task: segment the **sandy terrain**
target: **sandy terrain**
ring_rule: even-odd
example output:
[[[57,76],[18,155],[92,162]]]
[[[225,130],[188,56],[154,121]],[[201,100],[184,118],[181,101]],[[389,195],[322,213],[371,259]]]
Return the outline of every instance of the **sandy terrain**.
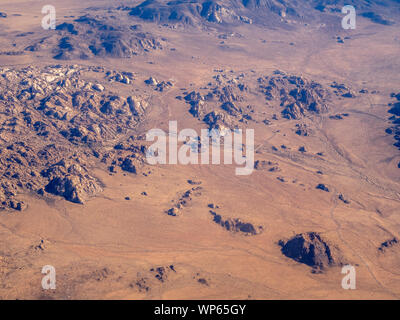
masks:
[[[85,59],[57,60],[53,58],[51,42],[39,51],[24,51],[26,47],[55,31],[41,29],[41,2],[19,0],[2,3],[0,11],[7,13],[7,18],[0,20],[0,43],[2,52],[23,52],[16,55],[0,54],[0,67],[18,70],[31,65],[39,69],[51,65],[101,66],[107,69],[135,73],[130,86],[106,81],[102,74],[82,73],[82,78],[97,82],[125,97],[137,93],[150,97],[146,118],[125,133],[108,141],[110,147],[126,140],[131,134],[142,135],[152,128],[168,129],[168,120],[176,120],[179,128],[207,129],[205,123],[188,112],[190,104],[175,97],[194,91],[206,94],[205,87],[219,75],[234,76],[245,73],[245,81],[253,91],[245,95],[246,102],[257,107],[270,122],[250,121],[245,126],[255,130],[256,160],[273,163],[255,170],[249,176],[235,176],[235,165],[141,165],[136,174],[117,168],[116,173],[109,172],[109,164],[90,157],[85,165],[91,176],[101,182],[103,191],[79,204],[47,192],[43,196],[25,188],[19,188],[18,197],[27,207],[21,211],[6,208],[0,212],[0,298],[5,299],[398,299],[400,295],[400,244],[396,243],[381,250],[383,242],[400,238],[400,153],[392,136],[384,131],[391,126],[388,103],[396,101],[390,94],[400,92],[400,51],[399,24],[384,26],[359,18],[356,30],[342,30],[339,17],[336,30],[316,24],[298,25],[292,30],[244,24],[231,27],[233,35],[221,40],[222,30],[217,28],[206,30],[191,27],[173,28],[127,16],[125,11],[112,11],[120,20],[131,19],[131,24],[139,24],[163,44],[163,50],[151,50],[130,58],[96,57]],[[307,113],[302,119],[286,119],[281,115],[282,107],[277,104],[266,105],[265,97],[261,93],[254,94],[258,78],[271,75],[276,70],[313,80],[328,89],[334,81],[347,85],[355,94],[355,98],[333,97],[326,113]],[[319,270],[284,256],[278,243],[308,232],[319,233],[330,246],[340,251],[340,261]],[[89,7],[118,7],[108,1],[53,1],[59,22],[72,21],[90,11]],[[255,235],[230,231],[212,220],[209,204],[219,207],[212,210],[226,219],[239,219],[263,230]],[[341,285],[343,263],[355,266],[357,274],[357,290],[344,290]],[[41,286],[43,265],[53,265],[57,273],[57,290],[43,290]],[[191,188],[190,200],[176,217],[165,213]],[[150,77],[172,82],[174,86],[161,92],[143,82]],[[296,124],[305,124],[311,130],[308,136],[296,134]],[[85,147],[64,143],[79,154]],[[2,150],[11,143],[3,133]],[[317,184],[324,184],[330,192],[317,189]],[[351,38],[338,44],[336,36]],[[35,33],[22,37],[17,35],[27,32]],[[340,120],[333,116],[346,113]],[[202,183],[193,186],[188,180]],[[342,194],[347,203],[338,198]]]

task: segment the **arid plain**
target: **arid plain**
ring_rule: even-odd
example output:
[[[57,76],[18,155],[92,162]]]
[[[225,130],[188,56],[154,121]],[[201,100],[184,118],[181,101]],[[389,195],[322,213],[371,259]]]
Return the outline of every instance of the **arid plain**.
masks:
[[[333,13],[318,18],[272,14],[265,25],[256,16],[251,23],[240,15],[233,15],[235,23],[207,20],[150,21],[129,10],[141,3],[133,1],[51,1],[57,12],[57,30],[44,30],[41,25],[43,1],[1,1],[0,10],[7,16],[0,19],[0,162],[3,209],[0,213],[0,299],[398,299],[400,294],[400,152],[394,136],[400,133],[396,116],[400,116],[400,58],[399,5],[391,1],[394,23],[382,24],[358,16],[356,29],[344,30],[341,25],[342,13]],[[250,128],[255,130],[255,170],[248,176],[235,175],[236,165],[148,165],[143,152],[150,144],[143,138],[149,129],[160,128],[167,132],[169,120],[177,121],[178,128]],[[41,285],[43,265],[52,265],[56,269],[57,289],[45,291]],[[355,290],[343,290],[342,285],[342,265],[354,265],[357,277]]]

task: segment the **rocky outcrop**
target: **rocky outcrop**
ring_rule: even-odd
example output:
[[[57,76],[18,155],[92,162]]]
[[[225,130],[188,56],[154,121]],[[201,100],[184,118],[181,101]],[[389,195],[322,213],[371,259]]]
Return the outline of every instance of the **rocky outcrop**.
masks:
[[[331,84],[331,86],[334,90],[333,92],[336,94],[345,98],[352,98],[356,97],[356,96],[353,90],[352,90],[347,86],[344,84],[340,84],[335,81]]]
[[[186,92],[185,101],[190,104],[189,112],[195,117],[204,122],[208,125],[210,129],[221,129],[228,128],[233,129],[238,127],[240,123],[246,123],[252,119],[250,115],[253,109],[250,105],[244,108],[238,105],[246,100],[241,94],[241,84],[233,80],[226,83],[217,77],[216,78],[218,85],[207,93],[208,94],[203,95],[196,91],[193,91],[189,93]]]
[[[228,127],[229,128],[233,126],[233,122],[230,118],[229,116],[222,112],[215,110],[214,110],[204,116],[203,120],[209,127],[211,129],[223,130],[223,129]]]
[[[350,200],[347,199],[343,194],[339,194],[338,198],[344,203],[346,204],[350,204]]]
[[[163,40],[157,38],[150,33],[132,29],[126,32],[126,28],[130,26],[123,26],[114,19],[97,14],[96,16],[88,15],[82,16],[69,23],[62,23],[58,25],[55,31],[51,36],[38,40],[26,47],[26,51],[32,51],[51,50],[54,54],[53,58],[59,60],[86,59],[90,59],[94,57],[129,58],[154,50],[163,50]]]
[[[299,119],[305,116],[309,113],[315,113],[319,114],[328,111],[328,102],[330,98],[330,92],[320,84],[301,77],[285,74],[280,71],[276,71],[274,75],[260,78],[258,80],[260,90],[265,94],[266,100],[270,103],[279,103],[283,108],[282,114],[284,118],[293,119]]]
[[[391,107],[388,112],[396,116],[399,116],[400,118],[400,102],[397,102],[390,104]]]
[[[239,218],[231,219],[233,218],[228,218],[224,219],[221,215],[212,210],[209,211],[213,217],[213,221],[218,224],[225,229],[230,232],[236,233],[240,233],[247,236],[253,236],[259,234],[264,231],[262,226],[260,226],[256,227],[252,224],[248,222],[244,222]]]
[[[184,1],[164,2],[157,0],[147,0],[130,9],[130,15],[139,17],[142,19],[155,22],[176,24],[177,23],[194,26],[209,22],[218,24],[225,23],[243,23],[250,24],[252,23],[252,19],[236,12],[234,7],[228,3],[224,3],[206,0]]]
[[[133,159],[128,157],[124,159],[121,165],[121,169],[128,172],[136,174],[137,172],[136,167],[133,160],[131,160]]]
[[[158,91],[162,92],[174,86],[174,85],[172,81],[159,81],[154,78],[155,77],[151,77],[146,80],[145,81],[146,84],[149,85],[153,86],[154,89]]]
[[[270,172],[280,172],[281,170],[277,162],[275,162],[264,160],[256,160],[254,164],[254,169],[259,170],[267,170]]]
[[[173,281],[178,271],[174,264],[163,266],[156,266],[141,272],[137,272],[137,277],[129,286],[130,288],[134,288],[139,292],[143,294],[149,293],[160,286],[169,281]]]
[[[146,115],[147,103],[142,91],[136,90],[138,95],[126,98],[109,91],[108,87],[101,80],[122,73],[99,67],[91,67],[54,65],[43,67],[27,67],[19,69],[0,68],[0,120],[2,124],[0,135],[2,146],[0,154],[0,180],[9,183],[0,188],[1,207],[22,210],[27,206],[20,198],[19,193],[32,192],[45,196],[46,192],[61,196],[70,201],[81,203],[101,191],[100,183],[89,173],[88,168],[101,163],[108,167],[120,167],[129,172],[136,172],[144,163],[145,147],[142,143],[143,139],[137,136],[127,135],[128,128],[133,129]],[[90,82],[82,73],[90,77],[100,79],[95,82]],[[125,86],[126,84],[118,82],[113,86]],[[115,141],[124,141],[116,144]]]
[[[174,204],[172,207],[164,212],[170,216],[178,216],[182,215],[183,211],[184,208],[190,205],[193,199],[193,197],[197,197],[201,196],[203,188],[200,186],[196,186],[184,192],[177,200],[173,200]]]
[[[231,129],[240,128],[250,123],[263,123],[269,126],[272,121],[266,118],[266,109],[253,104],[255,96],[264,96],[267,101],[267,108],[275,108],[280,107],[282,116],[289,119],[298,119],[315,114],[321,114],[328,111],[328,105],[331,100],[331,91],[320,84],[306,78],[293,75],[288,75],[280,71],[275,71],[271,76],[262,76],[255,79],[253,74],[251,81],[243,81],[247,76],[243,73],[236,74],[232,72],[229,74],[216,70],[218,74],[213,77],[214,81],[201,88],[203,90],[208,89],[205,93],[196,90],[189,92],[184,92],[184,99],[190,106],[189,111],[193,116],[206,123],[210,129],[220,129],[227,128]],[[298,123],[296,133],[303,136],[310,135],[312,131],[305,123]],[[275,113],[271,119],[278,120]]]
[[[117,72],[111,73],[112,72],[108,73],[108,80],[112,82],[113,81],[121,83],[128,85],[132,83],[134,79],[133,77],[133,73],[129,72],[120,72],[122,73]]]
[[[392,116],[388,119],[392,122],[392,126],[386,129],[386,133],[393,136],[396,141],[393,146],[397,147],[400,151],[400,93],[396,94],[392,92],[391,97],[397,100],[388,104],[390,108],[388,111]],[[398,167],[400,168],[400,163],[399,161]]]
[[[378,249],[380,252],[384,252],[388,249],[394,246],[399,244],[399,240],[395,237],[391,239],[386,241],[382,242]]]
[[[343,120],[345,116],[346,117],[350,116],[349,115],[348,113],[340,113],[342,114],[337,114],[329,116],[330,119],[337,120]]]
[[[47,169],[42,172],[42,176],[43,176],[49,179],[49,183],[45,187],[45,191],[52,194],[61,196],[72,202],[79,203],[83,203],[91,197],[102,191],[102,187],[98,181],[87,173],[87,170],[76,164],[70,164],[63,160]]]
[[[303,123],[298,123],[300,124],[296,124],[296,126],[295,133],[300,136],[309,136],[313,133],[312,129],[310,129],[308,125]]]
[[[315,0],[306,2],[302,2],[290,0],[228,0],[218,1],[208,0],[174,1],[164,2],[160,0],[146,0],[132,8],[128,7],[123,9],[129,11],[130,15],[138,17],[145,20],[165,24],[199,26],[205,27],[211,24],[249,24],[254,23],[278,27],[287,28],[287,24],[297,21],[302,21],[306,18],[316,21],[324,19],[329,21],[329,15],[337,15],[338,7],[347,4],[343,2],[320,0]],[[395,22],[387,16],[394,16],[395,10],[389,8],[396,5],[394,1],[389,5],[383,1],[374,1],[354,0],[349,3],[355,6],[360,12],[362,17],[370,19],[372,22],[387,25],[391,25]]]
[[[131,112],[134,116],[138,116],[140,117],[144,115],[148,106],[148,103],[142,98],[134,96],[131,96],[127,98],[128,105]]]
[[[188,179],[187,182],[188,184],[193,185],[199,185],[203,183],[201,181],[191,180],[193,179]]]
[[[325,185],[323,184],[318,184],[316,187],[316,189],[323,190],[321,191],[329,192],[329,188]]]
[[[18,187],[13,183],[9,181],[6,180],[0,181],[0,210],[8,209],[13,209],[18,211],[22,211],[26,208],[26,204],[21,199],[20,201],[17,197],[18,191]]]
[[[323,269],[331,266],[343,264],[343,259],[341,253],[335,246],[329,245],[327,241],[322,238],[320,234],[313,232],[299,234],[286,241],[282,240],[278,241],[281,248],[281,252],[286,256],[296,261],[307,265],[315,269]]]
[[[176,273],[176,271],[174,265],[170,265],[170,266],[163,267],[165,266],[160,266],[155,268],[151,268],[150,271],[158,281],[163,282],[165,282],[167,279],[170,272],[172,272]]]

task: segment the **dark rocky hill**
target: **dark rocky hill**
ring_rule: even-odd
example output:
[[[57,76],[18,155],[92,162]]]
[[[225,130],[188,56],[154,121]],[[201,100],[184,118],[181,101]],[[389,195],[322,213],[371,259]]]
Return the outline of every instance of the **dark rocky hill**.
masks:
[[[89,59],[96,57],[128,58],[154,50],[158,50],[163,48],[163,41],[148,32],[143,32],[140,27],[127,25],[108,17],[94,17],[90,15],[84,15],[70,22],[59,23],[53,35],[36,41],[24,49],[28,51],[32,51],[51,50],[53,57],[58,60]]]

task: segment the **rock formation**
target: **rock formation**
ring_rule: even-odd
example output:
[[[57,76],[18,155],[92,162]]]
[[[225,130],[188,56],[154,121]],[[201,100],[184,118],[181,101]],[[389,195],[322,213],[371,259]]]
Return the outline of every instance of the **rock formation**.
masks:
[[[22,210],[27,206],[18,195],[26,192],[35,192],[43,195],[47,193],[61,196],[72,202],[81,203],[102,190],[101,184],[89,172],[91,166],[96,162],[111,166],[117,166],[130,173],[135,173],[144,163],[145,147],[137,137],[127,136],[126,126],[133,128],[146,114],[148,104],[141,94],[125,98],[107,90],[107,86],[99,82],[92,83],[81,76],[81,72],[92,73],[106,78],[114,72],[101,68],[57,65],[40,68],[27,67],[20,69],[1,68],[0,87],[0,119],[2,126],[0,137],[3,147],[0,156],[0,181],[4,181],[0,186],[0,198],[3,208]],[[124,144],[113,142],[123,138]],[[117,146],[113,149],[108,148],[109,144]]]
[[[343,259],[339,250],[334,246],[330,246],[327,241],[322,238],[320,234],[313,232],[299,234],[286,241],[280,240],[279,243],[282,253],[286,256],[296,261],[307,265],[316,269],[323,269],[331,266],[343,264]]]
[[[228,231],[235,233],[240,233],[248,236],[252,235],[253,236],[258,234],[262,232],[264,227],[260,226],[256,227],[252,224],[247,222],[243,222],[241,219],[237,218],[234,219],[230,218],[225,219],[219,214],[212,210],[210,210],[210,212],[213,217],[213,221],[221,226]]]

